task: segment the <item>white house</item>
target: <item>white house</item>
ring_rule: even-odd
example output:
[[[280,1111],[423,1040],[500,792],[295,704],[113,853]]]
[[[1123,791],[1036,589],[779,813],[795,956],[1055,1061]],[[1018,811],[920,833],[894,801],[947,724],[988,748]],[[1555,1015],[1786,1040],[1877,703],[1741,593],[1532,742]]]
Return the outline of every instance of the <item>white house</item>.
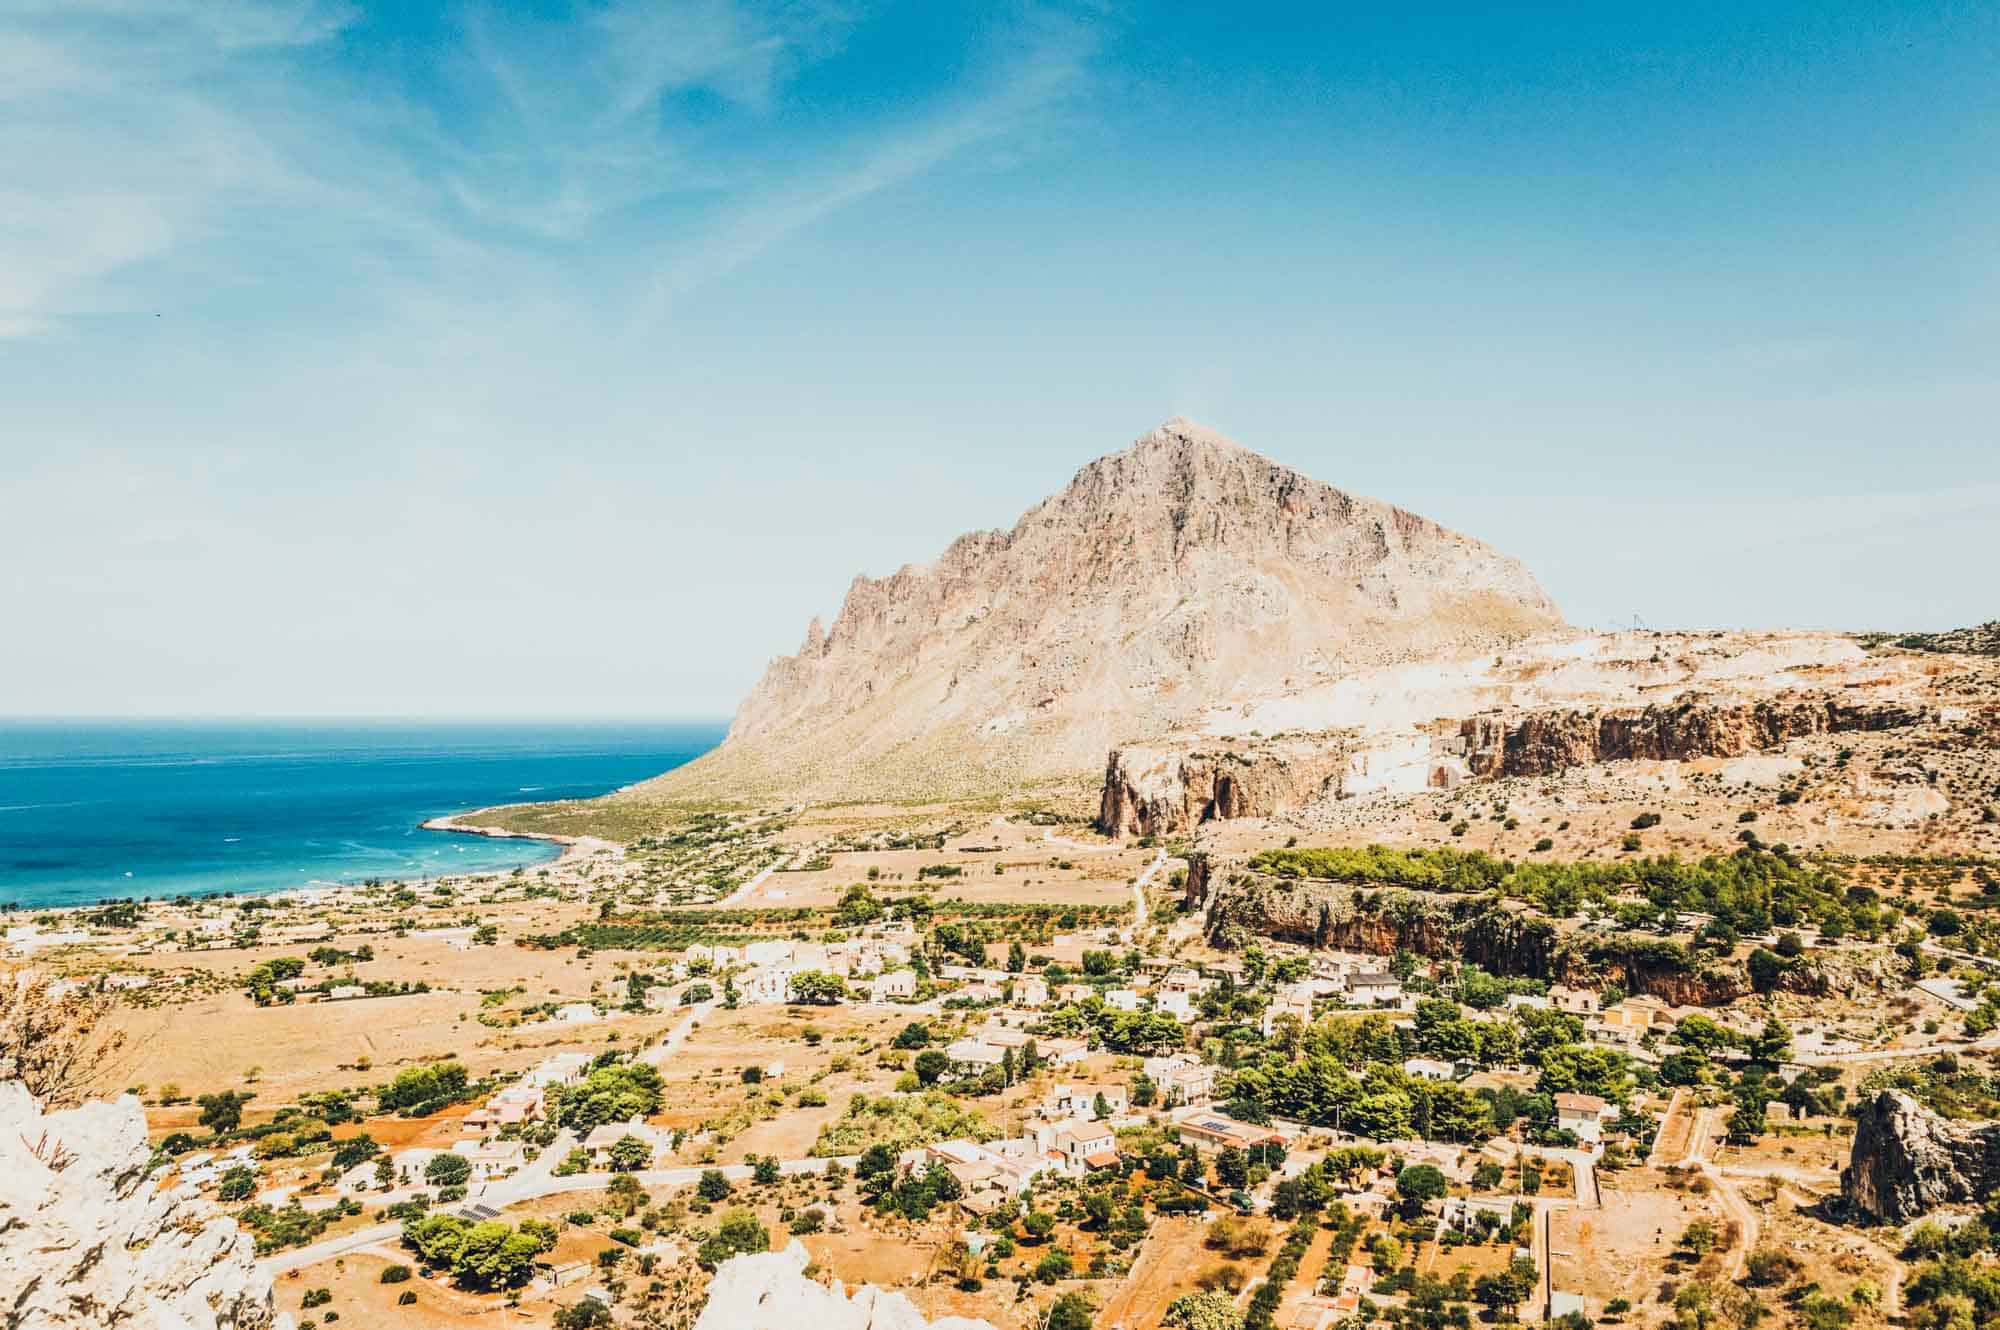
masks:
[[[425,1180],[425,1171],[431,1160],[446,1151],[425,1147],[413,1147],[394,1154],[391,1159],[396,1184],[400,1186],[422,1185]]]
[[[789,1001],[791,994],[791,982],[800,971],[788,964],[766,966],[752,971],[738,980],[739,1002],[749,1005],[782,1005]]]
[[[1076,1172],[1113,1166],[1118,1160],[1115,1135],[1108,1125],[1074,1120],[1060,1122],[1043,1122],[1033,1126],[1032,1133],[1039,1149],[1057,1160],[1067,1171]]]
[[[1397,1003],[1402,1000],[1402,984],[1394,975],[1385,971],[1357,971],[1346,977],[1346,994],[1349,1005],[1374,1006]]]
[[[1422,1057],[1413,1057],[1404,1061],[1402,1066],[1405,1073],[1418,1078],[1436,1081],[1448,1081],[1453,1079],[1455,1069],[1453,1063]]]
[[[1293,983],[1279,988],[1263,1013],[1261,1029],[1264,1036],[1269,1039],[1275,1030],[1277,1020],[1284,1016],[1294,1017],[1303,1025],[1310,1024],[1313,1018],[1313,987],[1307,983]]]
[[[1014,1000],[1024,1006],[1039,1007],[1047,1004],[1050,996],[1049,987],[1044,979],[1034,976],[1024,976],[1015,981]]]
[[[1100,1117],[1095,1107],[1100,1097],[1105,1105],[1105,1118],[1123,1115],[1129,1109],[1129,1096],[1125,1087],[1080,1085],[1059,1082],[1053,1085],[1040,1107],[1041,1116],[1054,1120],[1075,1119],[1093,1123]]]
[[[1470,1232],[1482,1226],[1481,1216],[1490,1215],[1502,1229],[1512,1224],[1514,1200],[1507,1197],[1472,1197],[1450,1196],[1442,1202],[1441,1219],[1444,1224],[1461,1232]]]
[[[1213,1099],[1217,1070],[1192,1054],[1178,1053],[1172,1055],[1148,1058],[1143,1065],[1144,1074],[1156,1085],[1162,1107],[1207,1105]]]
[[[1050,1066],[1067,1066],[1084,1060],[1088,1054],[1088,1045],[1086,1039],[1079,1037],[1043,1039],[1037,1042],[1037,1055]]]
[[[901,968],[878,975],[869,982],[870,1001],[879,1002],[914,998],[917,991],[917,977],[913,971]]]
[[[475,1186],[501,1177],[523,1166],[526,1161],[526,1147],[520,1140],[496,1140],[489,1141],[462,1140],[454,1144],[453,1151],[466,1157],[471,1166],[470,1183]]]
[[[582,1148],[590,1155],[593,1165],[603,1165],[609,1161],[611,1147],[627,1136],[635,1137],[647,1146],[649,1151],[648,1162],[660,1153],[663,1145],[662,1133],[638,1118],[624,1123],[606,1123],[591,1130],[582,1142]]]
[[[1119,1011],[1132,1012],[1139,1010],[1140,1000],[1137,992],[1129,988],[1114,988],[1106,991],[1102,997],[1106,1005]]]
[[[946,1055],[954,1064],[971,1067],[987,1068],[1001,1065],[1006,1053],[1005,1048],[976,1036],[956,1040],[945,1049]]]
[[[522,1080],[525,1085],[536,1088],[574,1084],[584,1079],[592,1058],[588,1053],[571,1051],[552,1054],[526,1073]]]
[[[752,941],[742,948],[743,963],[754,966],[763,966],[783,964],[793,960],[797,944],[788,940]]]
[[[1592,1144],[1599,1142],[1602,1134],[1602,1118],[1608,1104],[1603,1098],[1593,1095],[1566,1093],[1554,1096],[1558,1128],[1573,1131],[1581,1143]]]

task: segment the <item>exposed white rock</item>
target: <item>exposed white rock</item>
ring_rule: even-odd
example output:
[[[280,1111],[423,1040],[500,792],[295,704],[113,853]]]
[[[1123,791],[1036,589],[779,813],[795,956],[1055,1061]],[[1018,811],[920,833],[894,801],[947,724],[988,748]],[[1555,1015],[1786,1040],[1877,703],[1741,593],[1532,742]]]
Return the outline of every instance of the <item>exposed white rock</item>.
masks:
[[[190,1188],[160,1190],[146,1173],[150,1156],[142,1109],[133,1095],[46,1115],[20,1082],[0,1082],[0,1298],[0,1322],[19,1330],[126,1327],[136,1330],[289,1330],[292,1319],[275,1313],[270,1278],[257,1270],[252,1239]]]
[[[929,563],[911,565],[885,578],[856,578],[830,628],[809,630],[799,654],[777,659],[739,709],[722,748],[629,793],[647,799],[767,787],[791,797],[947,796],[1017,789],[1023,780],[1076,778],[1098,769],[1111,747],[1173,735],[1213,707],[1263,698],[1351,670],[1468,651],[1482,657],[1529,637],[1566,632],[1556,608],[1519,561],[1395,506],[1320,483],[1188,421],[1175,420],[1081,469],[1067,487],[1022,515],[1011,530],[968,533]]]
[[[988,1321],[949,1316],[930,1323],[905,1295],[868,1286],[857,1288],[850,1297],[839,1288],[823,1285],[804,1275],[810,1258],[805,1247],[795,1239],[783,1251],[733,1257],[719,1266],[709,1291],[709,1299],[694,1330],[994,1330]]]

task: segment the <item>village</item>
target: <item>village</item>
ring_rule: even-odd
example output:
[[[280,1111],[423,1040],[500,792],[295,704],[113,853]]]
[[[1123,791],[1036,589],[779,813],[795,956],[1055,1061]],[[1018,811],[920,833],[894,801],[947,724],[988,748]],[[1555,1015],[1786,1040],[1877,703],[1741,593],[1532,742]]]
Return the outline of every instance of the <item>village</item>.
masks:
[[[671,1304],[729,1255],[803,1245],[811,1262],[846,1281],[906,1292],[925,1313],[1039,1326],[1060,1306],[1087,1307],[1097,1327],[1443,1325],[1462,1313],[1544,1322],[1618,1319],[1668,1271],[1725,1278],[1791,1217],[1835,1192],[1852,1127],[1840,1110],[1870,1075],[1947,1047],[1972,1058],[1991,1040],[1962,1028],[1986,1000],[1980,965],[1909,982],[1891,1004],[1805,1003],[1780,993],[1720,1006],[1485,973],[1477,965],[1261,939],[1218,950],[1179,891],[1185,862],[1163,849],[990,825],[829,852],[821,831],[781,857],[802,877],[745,865],[709,913],[633,914],[618,894],[652,893],[610,854],[576,855],[551,873],[297,892],[253,901],[162,902],[9,924],[8,946],[63,966],[61,984],[107,994],[116,1025],[157,1033],[224,1017],[239,1032],[228,1047],[308,1053],[259,1057],[246,1078],[134,1083],[148,1103],[165,1186],[192,1185],[239,1213],[285,1298],[448,1325],[499,1304],[548,1313],[590,1304],[672,1323]],[[995,862],[1069,875],[1068,903],[1026,902],[940,867],[963,864],[981,841],[1018,838]],[[451,1236],[484,1226],[511,1236],[513,1253],[482,1273],[452,1256]],[[1894,1253],[1866,1242],[1844,1253],[1854,1286],[1894,1286]],[[1818,943],[1811,925],[1741,942],[1799,953]],[[1686,913],[1662,924],[1685,936],[1712,922]]]

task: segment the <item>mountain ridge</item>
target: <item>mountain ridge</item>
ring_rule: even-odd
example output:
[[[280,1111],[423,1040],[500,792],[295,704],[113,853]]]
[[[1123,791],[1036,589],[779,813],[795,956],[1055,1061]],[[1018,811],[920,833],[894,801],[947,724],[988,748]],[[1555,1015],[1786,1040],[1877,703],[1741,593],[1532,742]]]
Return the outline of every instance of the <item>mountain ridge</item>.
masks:
[[[636,790],[647,797],[697,797],[707,787],[825,799],[956,797],[1100,772],[1109,746],[1166,732],[1219,702],[1363,665],[1494,646],[1565,628],[1559,612],[1520,561],[1403,508],[1318,481],[1179,417],[1079,469],[1065,487],[1028,509],[1011,528],[966,532],[933,559],[853,581],[830,628],[814,618],[796,655],[776,657],[738,709],[722,748]]]

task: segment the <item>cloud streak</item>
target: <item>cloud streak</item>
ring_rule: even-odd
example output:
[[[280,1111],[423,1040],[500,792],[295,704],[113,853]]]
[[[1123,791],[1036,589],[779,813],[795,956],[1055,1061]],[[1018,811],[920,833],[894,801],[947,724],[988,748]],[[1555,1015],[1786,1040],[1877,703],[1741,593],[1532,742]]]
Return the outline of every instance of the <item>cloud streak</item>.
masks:
[[[641,225],[626,254],[658,275],[630,289],[642,306],[728,274],[817,220],[1029,123],[1081,87],[1090,41],[1081,27],[1042,24],[1024,46],[994,52],[962,80],[972,90],[929,106],[884,113],[801,150],[801,125],[783,120],[789,87],[802,73],[838,56],[865,16],[831,4],[754,5],[733,0],[616,1],[580,7],[560,23],[467,9],[414,69],[343,68],[345,46],[366,37],[371,17],[355,4],[324,0],[18,0],[0,11],[0,161],[0,339],[52,335],[88,315],[148,313],[187,286],[256,283],[265,240],[353,297],[357,282],[381,282],[384,308],[452,300],[453,290],[570,283],[599,260],[600,233],[663,206],[676,210],[675,226]]]
[[[656,305],[730,274],[799,231],[870,196],[912,180],[974,148],[1021,131],[1085,89],[1089,57],[1096,46],[1089,32],[1076,24],[1048,24],[989,73],[985,89],[957,99],[930,116],[918,118],[848,149],[843,166],[755,193],[723,211],[693,251],[668,257],[653,284]]]

